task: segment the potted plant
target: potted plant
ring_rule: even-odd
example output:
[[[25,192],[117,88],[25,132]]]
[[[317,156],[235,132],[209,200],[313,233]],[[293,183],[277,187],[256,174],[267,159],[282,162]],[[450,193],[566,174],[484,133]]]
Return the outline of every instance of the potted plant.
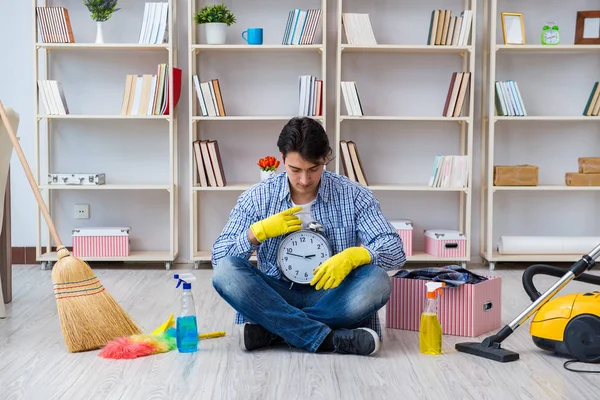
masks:
[[[104,43],[103,36],[102,28],[102,24],[108,20],[112,15],[112,14],[117,11],[121,9],[116,7],[118,0],[84,0],[83,3],[87,7],[91,14],[91,18],[97,23],[96,38],[95,43]]]
[[[203,24],[205,27],[206,38],[207,44],[226,44],[226,28],[237,22],[234,14],[230,11],[226,5],[222,4],[214,4],[212,5],[207,5],[201,9],[198,13],[194,14],[194,22],[198,25]]]
[[[266,179],[270,176],[274,174],[280,163],[275,157],[271,156],[267,156],[260,159],[257,164],[260,168],[261,181],[262,180]]]

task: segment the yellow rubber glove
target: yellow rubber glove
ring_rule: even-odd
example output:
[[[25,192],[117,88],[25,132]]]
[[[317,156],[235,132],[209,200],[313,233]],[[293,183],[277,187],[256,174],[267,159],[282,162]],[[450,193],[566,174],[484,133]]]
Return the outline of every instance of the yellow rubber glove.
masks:
[[[371,262],[371,257],[369,252],[363,247],[350,247],[326,260],[315,271],[314,276],[310,283],[311,287],[316,284],[316,290],[325,289],[336,288],[351,271],[358,267]]]
[[[288,209],[257,222],[251,225],[251,229],[258,241],[262,242],[269,238],[276,237],[285,234],[300,230],[302,226],[302,222],[298,217],[292,214],[302,211],[302,207],[298,206]]]

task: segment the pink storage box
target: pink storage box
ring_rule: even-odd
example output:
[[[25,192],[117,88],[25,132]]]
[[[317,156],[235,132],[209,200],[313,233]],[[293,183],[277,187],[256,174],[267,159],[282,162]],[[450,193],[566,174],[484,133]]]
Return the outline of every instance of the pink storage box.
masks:
[[[467,252],[466,245],[466,236],[458,231],[452,230],[433,229],[431,230],[425,230],[425,252],[433,256],[444,258],[459,258],[466,257]]]
[[[475,284],[466,284],[456,287],[442,287],[443,295],[439,297],[439,308],[438,312],[443,334],[474,337],[501,328],[501,291],[502,281],[500,276],[487,276],[488,280]],[[386,306],[386,328],[419,331],[420,318],[426,303],[426,284],[429,280],[391,277],[392,287],[391,295]]]
[[[391,223],[396,229],[402,240],[405,253],[406,256],[412,256],[412,250],[413,228],[413,223],[409,220],[397,220],[393,221],[390,221]]]
[[[96,257],[101,258],[122,257],[126,257],[130,255],[130,242],[129,237],[130,231],[130,227],[88,227],[84,228],[76,228],[72,230],[73,257]]]

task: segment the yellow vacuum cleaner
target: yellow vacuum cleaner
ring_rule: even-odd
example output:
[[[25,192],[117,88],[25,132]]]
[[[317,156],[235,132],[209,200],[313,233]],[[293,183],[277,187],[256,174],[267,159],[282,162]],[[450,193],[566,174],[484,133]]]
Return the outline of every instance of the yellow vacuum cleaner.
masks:
[[[533,303],[524,310],[512,321],[497,333],[484,339],[481,343],[475,342],[458,343],[454,346],[458,351],[501,362],[511,362],[519,359],[519,354],[501,347],[501,343],[534,314],[530,330],[534,342],[539,348],[583,362],[600,362],[600,293],[596,292],[569,294],[550,300],[572,280],[580,281],[600,285],[600,277],[583,273],[595,266],[595,261],[600,254],[600,244],[589,253],[583,256],[565,274],[563,269],[547,265],[538,264],[528,267],[523,274],[523,285]],[[545,274],[560,277],[558,281],[542,294],[538,292],[533,284],[533,277],[538,274]]]

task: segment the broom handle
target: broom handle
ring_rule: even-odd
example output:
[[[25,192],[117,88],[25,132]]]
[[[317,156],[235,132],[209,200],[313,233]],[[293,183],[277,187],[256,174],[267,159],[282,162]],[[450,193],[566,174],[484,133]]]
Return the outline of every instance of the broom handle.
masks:
[[[31,171],[28,163],[24,155],[19,142],[7,116],[6,111],[1,101],[0,102],[0,116],[7,130],[24,170],[46,222],[50,230],[51,235],[58,248],[64,247],[60,239],[57,231],[51,218],[46,205],[40,193],[39,189]]]

